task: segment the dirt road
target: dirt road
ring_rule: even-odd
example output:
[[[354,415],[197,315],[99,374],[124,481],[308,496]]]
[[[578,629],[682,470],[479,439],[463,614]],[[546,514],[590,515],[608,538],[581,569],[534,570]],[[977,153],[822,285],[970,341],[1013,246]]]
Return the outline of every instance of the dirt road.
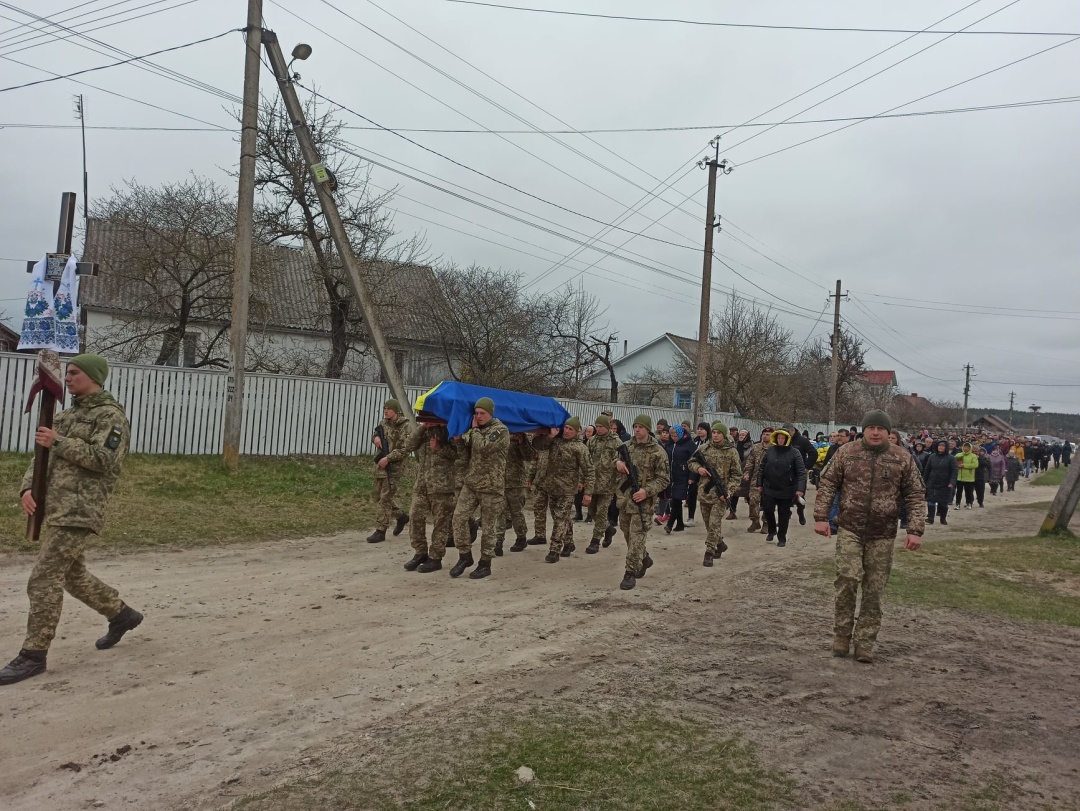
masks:
[[[633,592],[620,592],[624,546],[620,540],[597,556],[583,555],[586,525],[577,525],[578,552],[554,565],[544,564],[542,546],[495,559],[493,577],[482,581],[406,573],[400,567],[410,554],[405,535],[378,546],[361,542],[366,532],[244,547],[95,558],[90,567],[147,616],[145,624],[110,652],[93,649],[104,625],[99,617],[69,597],[46,675],[0,691],[0,807],[15,809],[206,809],[304,770],[306,758],[375,726],[427,723],[455,704],[508,693],[520,696],[615,690],[619,668],[693,659],[683,678],[686,700],[706,712],[721,711],[773,758],[791,758],[805,776],[842,773],[845,752],[892,759],[890,738],[857,734],[874,719],[851,717],[851,706],[908,707],[898,734],[913,740],[918,759],[932,758],[934,774],[944,770],[931,699],[945,717],[976,689],[982,724],[963,709],[964,735],[990,735],[995,710],[1010,732],[985,743],[992,752],[1026,735],[1031,760],[1062,769],[1065,789],[1079,780],[1064,751],[1054,754],[1045,734],[1058,728],[1076,747],[1076,701],[1057,692],[1080,656],[1080,635],[1067,628],[1020,640],[1023,658],[1008,665],[1025,698],[1009,699],[992,658],[1011,637],[1010,623],[1000,623],[1001,637],[947,638],[948,655],[931,667],[918,654],[918,634],[935,632],[933,612],[899,611],[888,616],[881,647],[894,661],[864,669],[828,658],[829,596],[805,589],[806,580],[826,580],[819,566],[832,544],[795,525],[788,548],[781,550],[744,531],[746,520],[725,523],[731,550],[714,570],[703,569],[704,526],[668,536],[654,528],[649,548],[658,563]],[[1024,487],[981,510],[954,512],[949,526],[929,536],[992,537],[1032,533],[1040,515],[1000,506],[1048,499],[1053,489]],[[0,636],[12,656],[22,635],[30,558],[8,557],[0,571]],[[977,643],[982,663],[974,668],[944,664]],[[709,686],[722,679],[723,695]],[[629,645],[631,630],[644,638]]]

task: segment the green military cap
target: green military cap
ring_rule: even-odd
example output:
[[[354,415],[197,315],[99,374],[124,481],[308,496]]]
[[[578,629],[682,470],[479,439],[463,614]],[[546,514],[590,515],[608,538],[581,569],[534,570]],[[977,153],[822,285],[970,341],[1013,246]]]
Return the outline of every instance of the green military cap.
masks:
[[[611,421],[609,417],[601,413],[596,419],[594,423],[597,426],[601,427],[610,428]]]
[[[573,416],[565,422],[565,426],[572,428],[577,431],[581,431],[581,425],[580,420],[577,416]]]
[[[864,416],[862,422],[863,429],[870,426],[877,426],[885,428],[888,432],[892,430],[891,419],[885,411],[877,409],[867,411]]]
[[[728,428],[723,422],[717,421],[712,423],[711,428],[712,431],[718,431],[726,435],[728,432]]]
[[[481,397],[475,404],[474,408],[480,409],[491,415],[494,415],[495,406],[492,399],[487,397]]]
[[[633,422],[633,425],[641,425],[651,432],[653,425],[651,417],[646,414],[641,414],[636,417]]]
[[[384,409],[390,409],[401,415],[401,409],[399,401],[396,399],[392,398],[387,400],[384,404]]]
[[[71,358],[68,363],[77,367],[95,382],[99,385],[103,385],[108,375],[109,369],[107,360],[102,356],[95,354],[86,353],[77,355]]]

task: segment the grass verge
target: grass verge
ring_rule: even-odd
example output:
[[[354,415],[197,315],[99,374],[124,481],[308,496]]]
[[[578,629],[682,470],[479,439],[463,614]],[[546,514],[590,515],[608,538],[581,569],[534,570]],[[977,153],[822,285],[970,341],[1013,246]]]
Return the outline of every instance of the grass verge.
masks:
[[[95,546],[125,551],[171,545],[192,546],[237,542],[252,542],[330,533],[370,527],[376,509],[372,497],[372,468],[369,457],[332,457],[244,459],[239,476],[231,477],[224,470],[218,457],[134,455],[129,456],[108,510],[105,532],[95,539]],[[17,486],[31,458],[22,454],[0,454],[0,480],[7,483],[9,495],[0,506],[0,552],[35,551],[38,545],[25,540],[25,520],[18,502]],[[407,510],[408,492],[396,499]]]
[[[1031,479],[1030,484],[1036,486],[1060,486],[1064,481],[1069,468],[1064,467],[1052,468],[1047,471]]]
[[[790,779],[761,765],[752,749],[738,740],[720,735],[702,723],[687,719],[622,713],[601,718],[538,711],[524,717],[467,718],[467,724],[434,737],[429,730],[395,741],[377,756],[353,770],[336,770],[243,799],[234,808],[246,811],[312,811],[333,808],[360,808],[382,811],[405,808],[415,811],[530,809],[565,811],[572,809],[603,809],[613,811],[669,811],[673,809],[764,809],[793,807],[795,785]],[[534,782],[519,786],[514,771],[524,764],[535,771]]]
[[[978,541],[946,541],[926,543],[917,554],[897,553],[888,590],[890,598],[938,607],[961,609],[1025,620],[1080,627],[1080,542],[1068,535],[1045,536]]]

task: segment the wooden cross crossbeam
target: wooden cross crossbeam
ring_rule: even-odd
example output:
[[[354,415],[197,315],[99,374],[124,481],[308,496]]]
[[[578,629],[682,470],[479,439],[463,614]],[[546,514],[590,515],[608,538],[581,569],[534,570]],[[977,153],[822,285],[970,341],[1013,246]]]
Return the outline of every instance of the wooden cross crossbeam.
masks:
[[[99,272],[99,264],[92,262],[83,262],[81,261],[76,263],[76,271],[78,276],[97,276]],[[27,265],[26,272],[32,274],[34,267],[37,263],[35,260],[27,260]],[[46,256],[62,256],[59,254],[50,254]]]

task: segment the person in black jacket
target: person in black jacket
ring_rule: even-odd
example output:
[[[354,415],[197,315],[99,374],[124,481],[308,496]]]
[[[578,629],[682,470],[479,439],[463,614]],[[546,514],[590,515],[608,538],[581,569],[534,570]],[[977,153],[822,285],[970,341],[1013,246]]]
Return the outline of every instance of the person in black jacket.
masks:
[[[811,471],[816,464],[817,456],[817,449],[807,436],[798,432],[794,424],[788,423],[783,426],[783,430],[791,435],[791,446],[802,454],[805,471]],[[805,500],[800,496],[795,499],[796,510],[800,525],[806,525],[805,510]]]
[[[949,450],[949,443],[943,439],[935,442],[933,454],[926,460],[922,473],[926,485],[927,517],[928,523],[933,524],[935,519],[935,507],[942,525],[947,525],[946,518],[956,485],[958,472],[957,460]]]
[[[991,479],[991,462],[984,448],[980,446],[976,446],[976,453],[978,457],[978,466],[975,473],[974,489],[977,502],[980,508],[984,507],[984,500],[987,482]]]
[[[766,451],[758,468],[756,484],[761,496],[761,508],[765,518],[768,531],[767,542],[776,538],[778,547],[785,547],[793,500],[804,496],[807,480],[806,469],[802,454],[795,448],[789,445],[791,437],[787,430],[782,429],[773,432],[770,446]]]
[[[670,515],[665,527],[665,532],[684,531],[683,504],[688,495],[690,474],[689,461],[697,447],[691,435],[682,425],[671,426],[669,436],[672,441],[670,445],[670,466],[669,507]]]

